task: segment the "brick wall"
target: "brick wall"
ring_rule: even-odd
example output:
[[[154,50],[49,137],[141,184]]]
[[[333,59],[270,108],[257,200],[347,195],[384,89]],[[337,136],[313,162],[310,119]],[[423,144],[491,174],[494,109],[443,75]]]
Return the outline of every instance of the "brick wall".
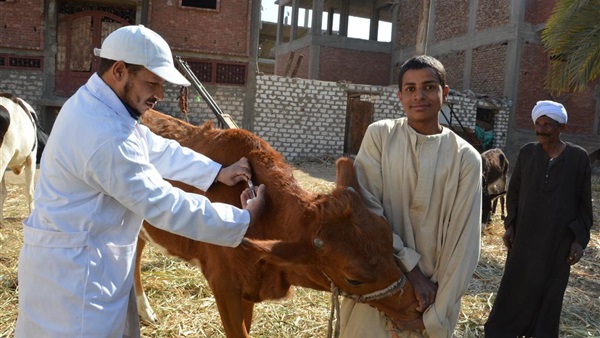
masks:
[[[43,21],[44,13],[44,1],[34,1],[21,0],[12,2],[0,1],[0,47],[43,51],[43,37],[44,25]]]
[[[483,93],[495,96],[503,96],[504,70],[506,65],[507,51],[507,43],[476,47],[473,51],[473,57],[471,69],[471,90],[477,93]]]
[[[395,44],[396,48],[414,47],[416,43],[416,40],[421,2],[420,0],[407,0],[399,2],[397,29],[398,33],[397,36],[397,40]]]
[[[526,43],[523,46],[523,51],[521,61],[521,67],[519,77],[518,101],[516,105],[516,118],[515,123],[518,128],[531,128],[532,123],[531,118],[531,110],[538,100],[547,99],[549,98],[547,91],[544,88],[544,79],[543,74],[545,74],[547,69],[547,56],[542,46],[536,43]]]
[[[469,0],[452,0],[450,1],[436,1],[435,6],[434,32],[432,37],[433,41],[442,41],[454,37],[465,35],[468,30],[468,20],[462,19],[468,17],[469,13]]]
[[[539,74],[546,74],[546,68],[547,56],[542,46],[534,43],[526,43],[523,50],[522,62],[519,84],[519,99],[517,103],[516,118],[516,126],[519,128],[532,128],[531,111],[538,100],[554,100],[562,103],[565,107],[569,115],[569,118],[566,133],[581,134],[593,134],[596,112],[596,103],[595,94],[593,89],[597,86],[597,82],[588,86],[587,90],[581,93],[570,94],[560,97],[552,97],[544,87],[544,77]]]
[[[476,31],[480,31],[509,24],[510,20],[510,5],[515,1],[509,0],[479,0],[478,3],[476,23]]]
[[[465,63],[465,55],[464,51],[459,51],[435,57],[443,64],[447,74],[446,83],[450,88],[457,90],[463,90],[463,82]]]
[[[375,93],[376,97],[374,105],[374,120],[389,118],[397,118],[405,116],[397,96],[398,87],[394,86],[374,86],[354,84],[342,82],[328,82],[295,78],[288,78],[270,75],[257,76],[257,94],[255,106],[255,133],[263,138],[290,160],[307,157],[330,156],[342,156],[344,148],[345,124],[348,93]],[[462,95],[451,95],[448,100],[464,127],[475,129],[477,106],[497,110],[494,121],[495,129],[494,147],[504,147],[506,143],[509,106],[489,106],[476,99]]]
[[[545,23],[550,16],[554,7],[556,0],[526,0],[525,10],[524,21],[535,25]]]
[[[181,50],[208,53],[244,56],[248,55],[249,46],[248,37],[251,1],[237,0],[220,1],[220,7],[218,11],[186,7],[180,7],[180,0],[175,1],[153,1],[149,12],[149,26],[168,41],[173,50]]]
[[[567,126],[566,133],[581,134],[588,134],[593,133],[596,114],[596,107],[594,98],[595,96],[594,90],[598,85],[598,80],[595,83],[587,87],[587,90],[581,93],[573,94],[560,101],[565,107],[569,116]]]
[[[193,87],[189,87],[187,99],[188,107],[188,116],[184,115],[179,106],[179,98],[181,87],[166,83],[165,86],[165,100],[157,104],[155,109],[173,116],[187,121],[193,124],[198,125],[210,120],[217,125],[218,120],[205,101]],[[225,114],[229,114],[241,129],[244,110],[244,101],[246,94],[246,87],[232,86],[204,86],[215,102]]]
[[[254,132],[263,138],[289,159],[327,155],[342,155],[344,146],[344,136],[346,105],[346,94],[336,83],[265,75],[257,77],[257,91],[256,95]]]
[[[14,70],[0,69],[0,92],[4,92],[11,93],[21,98],[29,103],[36,111],[40,116],[40,110],[42,108],[35,103],[42,97],[42,83],[43,75],[41,70]]]
[[[344,145],[346,110],[348,93],[375,93],[374,120],[405,116],[397,96],[398,86],[376,86],[339,82],[330,82],[282,77],[271,75],[258,75],[257,80],[254,132],[263,138],[290,160],[299,158],[343,155]],[[209,120],[217,123],[215,116],[203,100],[198,100],[199,94],[191,87],[188,92],[188,115],[184,116],[179,107],[178,99],[181,87],[166,83],[165,88],[165,100],[159,103],[155,108],[160,111],[185,120],[193,124],[199,125]],[[42,90],[42,71],[14,71],[0,70],[0,92],[10,92],[26,100],[42,116],[36,103],[40,99]],[[230,115],[240,127],[244,116],[244,101],[246,92],[244,87],[226,86],[211,86],[206,88],[221,110]],[[475,99],[459,95],[450,95],[449,100],[464,126],[473,129],[475,125],[476,109],[478,105],[491,109]],[[506,130],[508,122],[508,107],[500,107],[495,118],[495,147],[503,147],[506,143]]]
[[[297,72],[295,76],[303,78],[308,78],[309,63],[310,47],[303,47],[295,51],[294,56],[292,53],[288,53],[276,56],[275,70],[275,74],[281,76],[285,76],[285,73],[289,66],[289,72],[291,73],[295,66],[299,55],[303,55],[303,58],[300,64]],[[293,56],[293,60],[289,59]]]
[[[322,46],[320,52],[320,72],[319,79],[326,81],[335,81],[340,80],[340,74],[347,74],[346,78],[342,79],[353,83],[380,85],[386,85],[390,83],[389,74],[389,67],[391,63],[391,55],[388,53],[379,53],[353,50]]]

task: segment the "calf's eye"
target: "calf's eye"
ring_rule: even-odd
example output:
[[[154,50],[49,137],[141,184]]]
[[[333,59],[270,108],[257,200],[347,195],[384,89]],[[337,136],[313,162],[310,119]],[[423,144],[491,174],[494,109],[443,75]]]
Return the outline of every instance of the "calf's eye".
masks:
[[[348,284],[352,285],[353,286],[359,286],[363,284],[361,281],[354,280],[350,279],[347,279]]]

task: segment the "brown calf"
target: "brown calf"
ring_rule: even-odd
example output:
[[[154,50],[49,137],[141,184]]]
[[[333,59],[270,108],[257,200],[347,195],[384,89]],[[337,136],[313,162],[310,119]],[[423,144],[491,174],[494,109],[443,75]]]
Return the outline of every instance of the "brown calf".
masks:
[[[333,286],[340,289],[342,293],[353,295],[378,308],[398,322],[406,322],[419,317],[412,287],[394,261],[391,228],[387,222],[369,211],[356,191],[357,184],[351,159],[340,159],[337,163],[337,187],[332,193],[324,195],[310,193],[302,188],[292,174],[292,167],[262,139],[247,131],[239,129],[216,130],[210,123],[197,127],[154,111],[147,111],[141,121],[159,135],[177,140],[181,144],[202,153],[227,167],[244,155],[251,161],[254,184],[266,184],[266,210],[248,230],[244,243],[236,248],[221,247],[196,241],[166,232],[145,223],[139,238],[136,279],[139,312],[143,319],[156,321],[143,290],[139,273],[140,259],[145,243],[150,242],[161,247],[170,254],[197,265],[202,271],[214,295],[227,337],[249,337],[254,304],[266,300],[287,297],[291,284],[329,292]],[[187,191],[205,194],[212,202],[222,202],[240,206],[239,196],[244,187],[242,183],[232,188],[216,182],[206,193],[174,181],[174,185]]]

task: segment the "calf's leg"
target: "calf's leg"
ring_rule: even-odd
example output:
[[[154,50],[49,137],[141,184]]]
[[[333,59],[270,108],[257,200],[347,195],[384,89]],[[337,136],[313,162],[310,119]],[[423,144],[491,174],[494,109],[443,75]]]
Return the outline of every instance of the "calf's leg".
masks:
[[[142,239],[138,237],[136,257],[135,267],[134,272],[134,281],[137,303],[137,308],[140,319],[143,323],[149,324],[156,323],[158,319],[154,312],[144,291],[143,288],[141,276],[141,261],[143,250],[147,242]]]
[[[213,293],[225,332],[228,338],[250,338],[249,331],[251,318],[246,320],[245,316],[249,315],[244,310],[248,311],[247,305],[243,304],[241,286],[234,281],[227,278],[215,278],[216,283],[210,282],[213,280],[207,276],[207,280]]]
[[[250,302],[245,300],[243,300],[243,315],[245,327],[247,332],[250,332],[252,319],[253,317],[254,302]]]

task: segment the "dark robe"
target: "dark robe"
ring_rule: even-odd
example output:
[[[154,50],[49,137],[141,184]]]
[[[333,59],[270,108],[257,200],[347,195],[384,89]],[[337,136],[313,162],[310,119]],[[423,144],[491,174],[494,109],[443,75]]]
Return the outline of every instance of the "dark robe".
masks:
[[[513,338],[522,336],[539,338],[558,337],[561,308],[570,273],[570,266],[567,262],[571,244],[575,240],[585,248],[590,240],[590,230],[593,220],[591,189],[591,170],[588,154],[583,148],[568,143],[564,151],[552,161],[538,142],[527,144],[521,148],[509,184],[507,195],[508,214],[505,220],[505,227],[514,224],[515,235],[511,250],[506,261],[505,269],[493,307],[485,327],[485,338],[508,337]]]

